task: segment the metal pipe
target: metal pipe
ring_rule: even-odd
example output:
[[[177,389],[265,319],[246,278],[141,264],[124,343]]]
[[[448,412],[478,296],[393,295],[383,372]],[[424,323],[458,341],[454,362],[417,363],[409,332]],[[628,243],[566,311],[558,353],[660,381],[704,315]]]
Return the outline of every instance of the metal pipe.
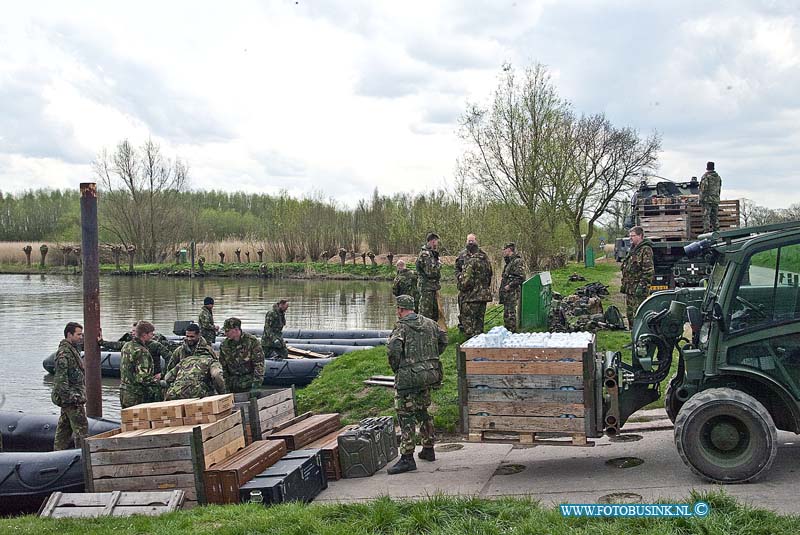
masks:
[[[100,329],[99,268],[98,222],[97,211],[97,190],[96,183],[80,183],[81,224],[83,268],[84,352],[84,362],[86,386],[86,412],[89,417],[102,417],[101,375],[100,350],[97,340]]]

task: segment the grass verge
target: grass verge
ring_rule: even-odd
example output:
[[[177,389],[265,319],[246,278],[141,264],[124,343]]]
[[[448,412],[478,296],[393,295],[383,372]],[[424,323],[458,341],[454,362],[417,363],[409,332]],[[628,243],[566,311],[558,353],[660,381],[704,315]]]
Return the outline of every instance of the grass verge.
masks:
[[[490,500],[468,497],[433,496],[419,501],[401,501],[384,497],[365,503],[343,504],[287,504],[267,508],[254,505],[211,506],[155,517],[138,516],[125,518],[80,519],[45,519],[34,516],[0,519],[0,532],[38,535],[153,534],[189,533],[223,535],[268,533],[272,535],[290,535],[431,534],[578,534],[681,535],[691,533],[714,535],[796,534],[800,529],[800,516],[785,516],[741,504],[724,492],[702,493],[692,492],[689,496],[671,503],[693,503],[705,500],[711,507],[707,517],[669,518],[564,518],[558,507],[545,507],[533,499],[505,498]]]

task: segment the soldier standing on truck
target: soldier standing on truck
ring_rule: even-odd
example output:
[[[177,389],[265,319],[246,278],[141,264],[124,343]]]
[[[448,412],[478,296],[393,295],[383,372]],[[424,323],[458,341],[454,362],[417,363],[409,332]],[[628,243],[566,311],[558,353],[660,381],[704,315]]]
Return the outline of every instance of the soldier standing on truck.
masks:
[[[622,263],[622,279],[621,290],[626,296],[626,314],[629,328],[632,329],[632,321],[640,304],[648,297],[651,283],[655,273],[652,243],[644,237],[644,232],[642,226],[634,226],[629,232],[631,243],[631,248]]]
[[[715,172],[715,162],[708,161],[706,171],[702,177],[699,188],[700,190],[699,201],[702,209],[703,219],[703,226],[704,232],[719,231],[719,226],[718,211],[720,202],[721,182],[721,177]]]

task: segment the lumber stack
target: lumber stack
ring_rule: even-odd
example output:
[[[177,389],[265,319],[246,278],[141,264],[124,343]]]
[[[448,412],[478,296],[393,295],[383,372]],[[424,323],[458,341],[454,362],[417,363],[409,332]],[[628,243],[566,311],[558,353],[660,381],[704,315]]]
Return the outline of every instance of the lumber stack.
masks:
[[[234,401],[231,393],[201,398],[184,399],[141,404],[121,410],[122,432],[171,427],[212,423],[223,419],[231,414]]]
[[[468,433],[468,441],[511,441],[523,444],[545,444],[554,442],[536,435],[547,434],[567,437],[570,445],[594,445],[586,437],[591,436],[596,422],[594,408],[597,404],[594,385],[595,364],[594,335],[587,347],[461,347],[459,353],[459,403],[462,430]]]
[[[277,427],[267,436],[267,440],[282,440],[286,442],[286,446],[288,451],[298,450],[340,428],[341,426],[339,413],[313,415],[309,412],[292,419]]]
[[[234,409],[242,410],[245,428],[245,436],[247,444],[257,440],[263,440],[271,433],[274,428],[288,421],[296,416],[296,404],[294,388],[286,388],[282,389],[264,389],[254,393],[239,393],[234,395]]]
[[[241,413],[234,413],[213,423],[145,429],[124,432],[118,429],[87,438],[83,445],[83,454],[87,492],[184,490],[186,499],[182,507],[187,508],[207,502],[203,477],[206,468],[221,462],[245,446]]]

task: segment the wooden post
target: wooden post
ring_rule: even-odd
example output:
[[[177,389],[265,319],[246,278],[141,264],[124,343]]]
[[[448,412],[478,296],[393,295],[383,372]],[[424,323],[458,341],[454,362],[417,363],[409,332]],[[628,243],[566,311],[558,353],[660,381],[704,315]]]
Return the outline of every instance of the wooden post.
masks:
[[[101,369],[100,350],[97,340],[100,330],[99,267],[99,255],[96,183],[80,183],[81,198],[80,202],[81,210],[82,259],[84,330],[84,362],[86,386],[86,416],[97,418],[102,417]]]

